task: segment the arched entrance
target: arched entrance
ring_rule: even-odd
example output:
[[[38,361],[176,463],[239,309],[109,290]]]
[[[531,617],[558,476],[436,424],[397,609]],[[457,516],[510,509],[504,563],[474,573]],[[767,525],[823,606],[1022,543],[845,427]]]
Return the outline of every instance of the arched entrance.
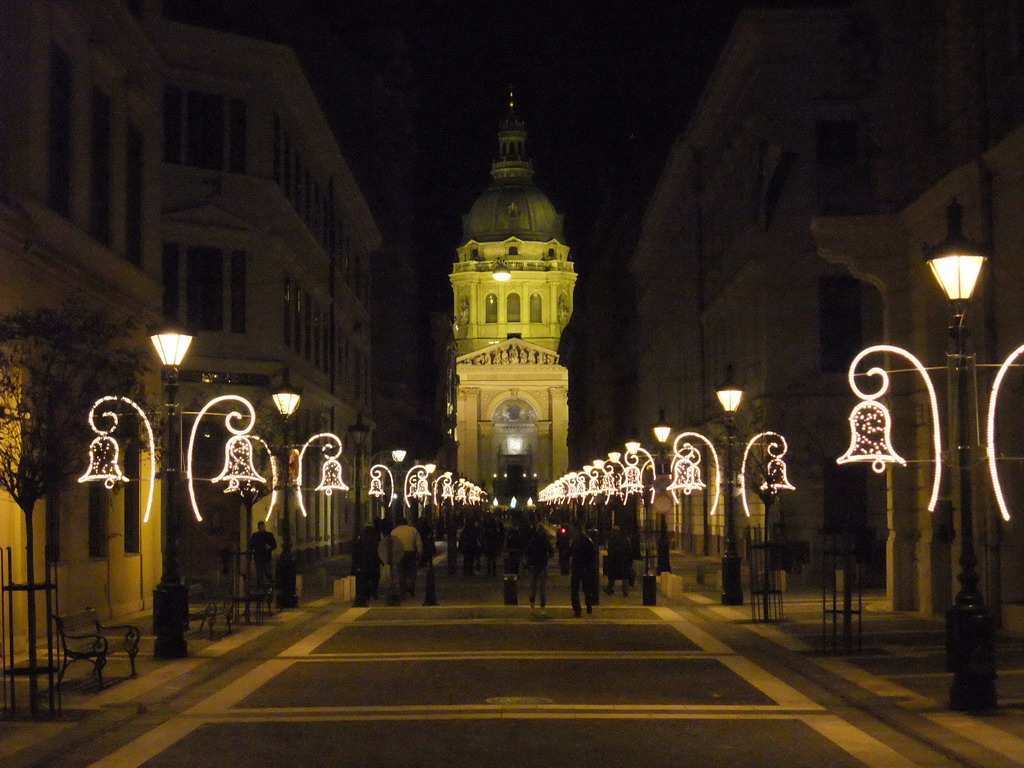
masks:
[[[517,501],[517,506],[524,506],[529,498],[536,499],[537,471],[535,464],[539,449],[538,438],[537,415],[535,408],[523,399],[512,397],[502,401],[495,409],[491,419],[493,427],[492,454],[495,458],[496,476],[494,480],[494,492],[500,504],[509,504],[513,496]]]

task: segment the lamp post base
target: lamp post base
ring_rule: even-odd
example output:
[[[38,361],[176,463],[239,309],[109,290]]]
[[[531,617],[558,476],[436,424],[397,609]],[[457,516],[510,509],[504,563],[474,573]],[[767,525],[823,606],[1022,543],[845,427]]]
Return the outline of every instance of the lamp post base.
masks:
[[[742,605],[744,601],[742,589],[741,570],[741,558],[736,553],[727,553],[723,556],[721,565],[722,573],[722,590],[721,601],[723,605]]]
[[[184,635],[188,624],[188,591],[186,586],[179,582],[160,582],[153,591],[153,629],[155,636],[154,657],[164,659],[182,658],[187,656],[187,642]]]
[[[277,562],[277,605],[279,609],[297,607],[298,601],[296,590],[296,566],[294,558],[290,555],[282,554]]]
[[[947,669],[953,673],[953,681],[950,688],[950,706],[951,710],[974,712],[994,709],[998,706],[995,686],[996,672],[994,654],[994,618],[984,605],[956,605],[946,612]]]

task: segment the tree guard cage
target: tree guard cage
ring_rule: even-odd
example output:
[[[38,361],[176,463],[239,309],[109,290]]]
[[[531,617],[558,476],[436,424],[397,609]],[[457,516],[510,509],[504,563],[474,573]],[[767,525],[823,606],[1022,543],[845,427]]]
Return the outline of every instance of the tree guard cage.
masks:
[[[823,557],[822,566],[822,645],[824,650],[836,653],[850,653],[862,650],[863,570],[867,558],[866,543],[869,539],[865,532],[849,528],[842,531],[825,531],[821,532]]]
[[[751,527],[746,530],[747,559],[749,568],[751,617],[754,622],[769,622],[781,620],[783,616],[782,571],[787,567],[785,542],[776,540],[776,535],[767,535],[765,529],[758,527]]]
[[[27,693],[30,713],[34,716],[38,714],[40,694],[39,686],[40,678],[45,678],[48,710],[51,715],[59,711],[59,693],[55,678],[55,650],[53,628],[50,617],[57,609],[56,603],[57,585],[56,566],[47,559],[47,580],[39,583],[30,578],[26,584],[13,581],[12,549],[8,547],[0,550],[0,662],[2,668],[3,704],[3,716],[15,714],[22,695]],[[36,600],[41,592],[45,599],[45,647],[40,649],[34,666],[29,662],[18,664],[15,657],[15,641],[18,628],[15,622],[15,596],[23,592],[28,600]],[[23,689],[18,682],[24,679],[29,684]],[[31,647],[38,641],[30,636],[28,642]]]

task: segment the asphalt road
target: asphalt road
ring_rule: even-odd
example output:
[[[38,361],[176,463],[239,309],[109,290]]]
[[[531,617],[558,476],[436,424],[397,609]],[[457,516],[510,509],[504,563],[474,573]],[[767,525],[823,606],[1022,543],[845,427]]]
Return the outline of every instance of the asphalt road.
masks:
[[[709,598],[665,601],[654,607],[642,607],[639,589],[628,597],[603,595],[593,615],[576,618],[569,609],[567,579],[551,569],[547,616],[524,606],[505,606],[500,578],[449,576],[438,568],[438,607],[422,607],[422,572],[417,598],[395,608],[376,602],[364,609],[323,599],[274,616],[264,625],[247,627],[212,644],[193,643],[193,658],[160,664],[147,659],[142,677],[75,701],[86,707],[69,725],[4,765],[198,768],[440,766],[455,768],[561,766],[572,768],[755,766],[759,767],[1015,765],[1012,743],[1000,752],[965,740],[922,712],[910,710],[792,646],[772,628],[733,619]]]

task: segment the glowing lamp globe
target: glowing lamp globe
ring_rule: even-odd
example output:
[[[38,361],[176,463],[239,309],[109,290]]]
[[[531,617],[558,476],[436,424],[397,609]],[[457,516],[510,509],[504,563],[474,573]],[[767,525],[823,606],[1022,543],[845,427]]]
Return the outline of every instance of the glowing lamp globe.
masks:
[[[499,259],[496,264],[492,274],[493,279],[499,282],[505,282],[511,279],[511,273],[505,263]]]
[[[174,329],[164,329],[150,336],[153,345],[163,365],[176,367],[181,364],[192,341],[192,336]]]
[[[954,198],[947,209],[947,238],[933,247],[925,247],[925,259],[937,281],[950,301],[966,301],[971,298],[981,271],[987,259],[982,246],[967,239],[962,233],[962,208]]]

